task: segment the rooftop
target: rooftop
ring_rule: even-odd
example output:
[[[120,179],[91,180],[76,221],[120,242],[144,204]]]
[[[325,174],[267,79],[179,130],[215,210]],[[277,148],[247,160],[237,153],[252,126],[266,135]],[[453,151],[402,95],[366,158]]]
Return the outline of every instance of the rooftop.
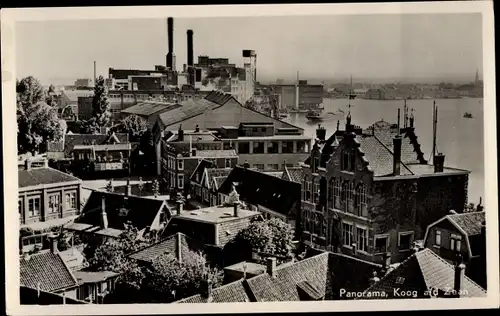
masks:
[[[158,102],[150,101],[143,101],[136,104],[121,111],[123,113],[130,114],[134,114],[140,116],[148,116],[164,112],[180,106],[179,104],[173,103]]]
[[[226,270],[230,270],[242,272],[246,271],[246,272],[254,274],[259,273],[265,272],[266,270],[266,266],[258,263],[244,261],[224,268]]]
[[[79,97],[87,97],[95,95],[93,90],[65,90],[60,93],[64,95],[72,102],[77,102]]]
[[[77,286],[77,281],[70,270],[59,255],[50,251],[43,251],[35,254],[20,258],[20,285],[49,292],[53,292]]]
[[[52,293],[27,287],[21,285],[20,290],[20,305],[52,305],[75,304],[88,304],[88,302],[77,300],[69,297],[65,297],[59,294]]]
[[[379,281],[367,289],[365,292],[384,292],[388,294],[388,298],[399,298],[393,295],[394,289],[400,289],[401,292],[406,290],[419,291],[423,293],[432,288],[441,290],[446,292],[450,289],[454,289],[455,275],[455,271],[454,267],[436,254],[431,250],[426,248],[415,253],[386,275]],[[486,297],[486,291],[466,276],[464,276],[462,293],[464,297]]]
[[[224,158],[237,157],[235,150],[197,150],[196,152],[196,156],[192,156],[194,157],[201,158]]]
[[[184,211],[179,215],[175,217],[190,220],[191,220],[214,224],[219,223],[241,219],[260,215],[260,213],[255,211],[247,210],[239,208],[238,213],[238,217],[234,216],[234,210],[233,206],[215,206],[192,211]]]
[[[236,140],[243,141],[257,141],[262,140],[260,141],[269,140],[276,140],[276,141],[280,140],[285,141],[290,140],[288,141],[299,140],[311,140],[312,138],[308,136],[304,135],[273,135],[271,136],[239,136]]]
[[[282,179],[298,183],[302,183],[303,179],[303,168],[301,167],[285,167],[285,170],[282,175]]]
[[[485,212],[484,211],[480,212],[470,212],[458,214],[450,215],[445,216],[455,224],[459,227],[469,236],[480,235],[481,233],[482,224],[485,220]]]
[[[26,188],[34,186],[60,183],[69,182],[81,182],[80,179],[70,175],[49,167],[44,167],[40,168],[33,168],[30,170],[18,169],[18,184],[19,188]]]

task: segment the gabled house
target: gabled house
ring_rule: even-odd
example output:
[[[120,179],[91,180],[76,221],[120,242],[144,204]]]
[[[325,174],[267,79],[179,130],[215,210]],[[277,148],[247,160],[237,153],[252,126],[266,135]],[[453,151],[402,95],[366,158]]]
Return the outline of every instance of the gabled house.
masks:
[[[18,207],[20,228],[23,232],[20,237],[20,247],[22,251],[26,251],[33,250],[35,247],[42,248],[50,229],[59,227],[74,219],[80,213],[81,189],[82,181],[78,178],[49,167],[46,159],[39,160],[28,158],[18,168]]]
[[[64,135],[63,139],[57,142],[49,142],[47,145],[47,157],[54,162],[58,169],[67,168],[73,172],[83,174],[92,174],[109,171],[120,172],[128,174],[129,170],[132,147],[127,133],[115,133],[104,130],[99,134],[78,134],[68,133]]]
[[[260,272],[257,276],[246,275],[239,280],[207,291],[203,294],[199,294],[176,302],[177,303],[256,302],[317,301],[326,300],[336,300],[353,299],[342,295],[343,290],[355,292],[360,292],[369,287],[374,271],[379,271],[382,266],[341,254],[324,252],[299,261],[277,265],[276,258],[269,258],[264,272]]]
[[[424,247],[430,249],[445,260],[451,263],[457,260],[457,254],[461,256],[467,267],[466,271],[466,275],[486,289],[486,239],[485,212],[471,212],[459,214],[453,211],[447,215],[428,226],[424,240]]]
[[[221,185],[232,170],[232,168],[216,168],[216,165],[212,162],[202,159],[190,178],[191,183],[190,190],[190,194],[191,198],[205,205],[212,206],[221,205],[223,201],[218,193],[218,191]]]
[[[125,195],[113,193],[97,191],[92,191],[79,217],[72,223],[66,226],[65,229],[89,236],[118,238],[126,229],[128,225],[135,227],[141,236],[150,233],[157,232],[164,228],[171,216],[166,201],[152,198]]]
[[[236,166],[231,172],[219,188],[218,192],[225,201],[233,189],[235,184],[241,201],[262,213],[265,218],[270,218],[277,217],[291,224],[296,230],[297,219],[300,212],[300,183],[287,181],[275,176],[247,168]]]
[[[390,253],[392,262],[400,262],[410,255],[413,242],[423,239],[427,226],[443,216],[451,209],[462,211],[467,202],[467,190],[469,171],[445,166],[445,156],[437,152],[432,165],[427,162],[417,140],[414,128],[414,118],[405,116],[404,125],[388,123],[384,121],[377,122],[366,130],[351,124],[351,114],[347,115],[345,131],[338,128],[330,138],[326,139],[326,130],[320,126],[317,131],[317,140],[310,156],[303,165],[301,220],[302,241],[314,246],[350,254],[362,259],[380,263],[386,253]]]
[[[439,297],[443,298],[464,297],[486,297],[486,291],[465,275],[465,264],[458,262],[454,265],[450,264],[428,248],[414,253],[393,270],[388,273],[367,289],[361,299],[397,299],[420,298],[430,298]]]
[[[190,253],[203,251],[204,245],[192,238],[182,233],[176,233],[164,239],[159,242],[137,251],[129,255],[128,257],[135,260],[144,265],[148,265],[154,262],[160,256],[166,255],[172,259],[180,262],[185,261],[190,261]]]

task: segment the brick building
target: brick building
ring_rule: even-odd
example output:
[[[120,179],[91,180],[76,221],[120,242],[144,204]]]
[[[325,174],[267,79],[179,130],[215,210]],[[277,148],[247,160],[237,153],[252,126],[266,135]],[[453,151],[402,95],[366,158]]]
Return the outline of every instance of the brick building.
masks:
[[[219,193],[219,189],[227,177],[232,172],[234,165],[230,168],[218,168],[211,162],[207,160],[201,160],[190,178],[190,198],[200,203],[209,206],[214,206],[221,205],[224,201],[223,197]]]
[[[32,250],[35,246],[42,247],[51,228],[58,227],[73,219],[79,214],[81,197],[81,187],[82,181],[75,177],[56,170],[49,167],[46,160],[40,161],[34,161],[27,159],[23,165],[19,166],[18,175],[19,188],[18,189],[18,206],[20,226],[21,230],[31,230],[29,234],[21,234],[20,242],[20,246],[23,251]]]
[[[345,131],[340,130],[338,124],[335,133],[326,141],[325,136],[326,132],[324,128],[319,128],[317,132],[318,140],[312,149],[311,156],[303,165],[304,175],[302,190],[301,224],[303,231],[303,240],[317,246],[352,254],[369,261],[380,262],[384,260],[384,254],[389,253],[392,261],[398,262],[408,257],[413,242],[423,238],[428,225],[445,215],[451,209],[462,212],[467,201],[467,188],[469,171],[445,167],[444,155],[436,154],[433,165],[428,164],[420,148],[414,129],[412,115],[408,127],[400,129],[399,124],[390,124],[386,122],[376,122],[369,130],[364,130],[351,124],[350,113],[347,118]]]

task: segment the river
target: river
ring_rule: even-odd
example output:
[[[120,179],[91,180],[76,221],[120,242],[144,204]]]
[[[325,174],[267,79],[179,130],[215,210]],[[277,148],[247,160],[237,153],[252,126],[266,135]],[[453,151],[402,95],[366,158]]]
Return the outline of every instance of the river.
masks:
[[[438,107],[437,144],[437,152],[442,152],[445,156],[445,166],[470,170],[468,190],[469,202],[477,204],[480,197],[484,197],[485,186],[484,179],[484,145],[483,100],[476,98],[465,98],[461,99],[437,99],[435,103]],[[401,126],[403,121],[403,114],[404,100],[373,100],[357,99],[351,101],[351,107],[352,123],[365,128],[382,119],[392,123],[397,123],[397,109],[401,108]],[[407,106],[414,109],[415,123],[415,131],[426,158],[432,164],[430,157],[432,150],[432,110],[433,100],[407,100]],[[305,129],[305,135],[314,137],[318,123],[309,123],[303,114],[291,113],[284,121]],[[325,112],[336,112],[338,108],[344,110],[347,115],[347,106],[348,100],[342,99],[325,99],[323,104]],[[340,120],[341,130],[345,125],[344,117],[336,116],[331,119],[326,120],[320,123],[327,129],[327,137],[331,135],[336,129],[337,120]],[[464,112],[469,112],[473,115],[472,119],[463,118]]]

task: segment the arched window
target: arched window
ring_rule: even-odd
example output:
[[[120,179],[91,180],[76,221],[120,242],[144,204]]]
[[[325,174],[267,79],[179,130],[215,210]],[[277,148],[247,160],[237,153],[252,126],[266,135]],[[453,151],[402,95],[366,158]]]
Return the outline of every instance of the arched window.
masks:
[[[368,208],[367,205],[366,186],[365,184],[361,184],[359,187],[359,203],[360,215],[365,217],[368,216],[367,212]]]
[[[340,181],[339,179],[335,179],[334,182],[333,193],[334,207],[338,209],[342,206],[340,206],[341,196],[341,186]]]

